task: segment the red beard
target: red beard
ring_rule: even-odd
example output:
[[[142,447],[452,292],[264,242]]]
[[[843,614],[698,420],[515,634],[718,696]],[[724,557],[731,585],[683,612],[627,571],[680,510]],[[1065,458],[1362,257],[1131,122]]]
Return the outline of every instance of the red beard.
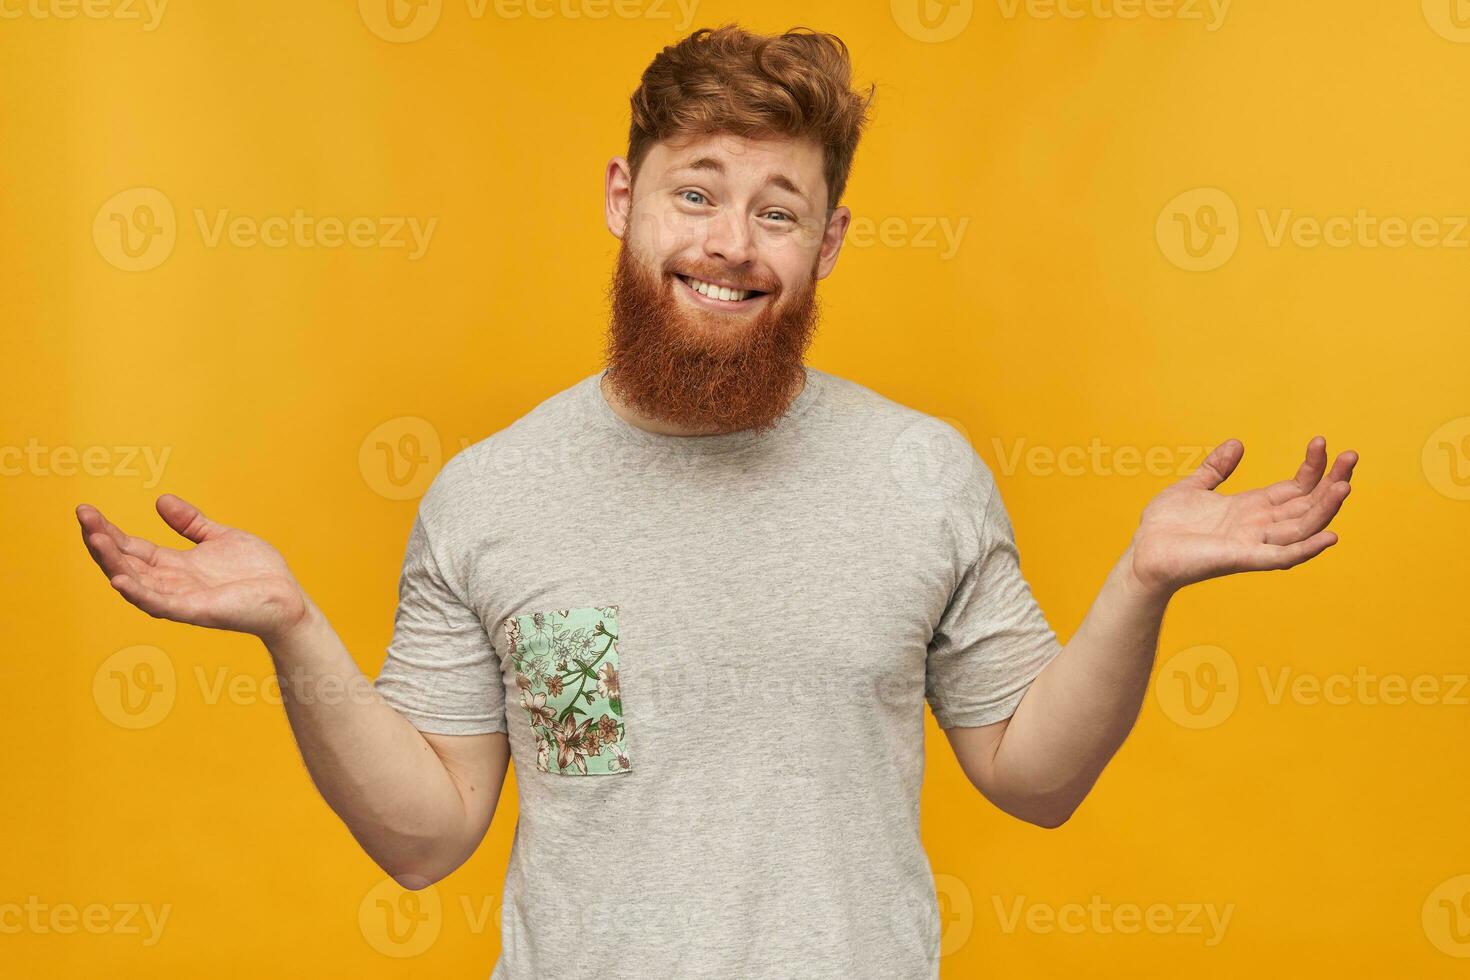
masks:
[[[788,297],[776,280],[752,284],[772,294],[754,316],[727,315],[696,309],[678,299],[672,291],[686,287],[667,274],[655,274],[622,240],[610,289],[611,315],[607,349],[607,383],[624,403],[641,415],[705,435],[751,429],[764,432],[779,420],[804,383],[804,355],[812,340],[819,317],[814,260],[809,281]],[[690,267],[684,270],[698,278],[703,271],[711,279],[728,278],[721,270]]]

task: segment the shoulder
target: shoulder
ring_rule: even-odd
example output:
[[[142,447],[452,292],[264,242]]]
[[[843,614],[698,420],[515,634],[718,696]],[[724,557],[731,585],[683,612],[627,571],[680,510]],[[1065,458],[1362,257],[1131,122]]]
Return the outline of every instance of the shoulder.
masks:
[[[873,453],[892,476],[899,489],[912,497],[940,502],[967,510],[982,509],[996,490],[995,477],[962,428],[947,417],[926,412],[868,386],[839,375],[823,372],[825,410],[830,420],[851,433],[863,451]]]
[[[812,367],[812,371],[823,383],[823,401],[828,410],[836,417],[864,423],[899,425],[925,417],[923,413],[856,380]]]
[[[507,425],[474,442],[464,446],[447,459],[422,496],[419,508],[426,521],[452,520],[467,509],[480,512],[488,494],[499,500],[537,473],[545,475],[546,467],[568,458],[562,444],[582,428],[580,397],[594,376],[586,376],[549,395]]]

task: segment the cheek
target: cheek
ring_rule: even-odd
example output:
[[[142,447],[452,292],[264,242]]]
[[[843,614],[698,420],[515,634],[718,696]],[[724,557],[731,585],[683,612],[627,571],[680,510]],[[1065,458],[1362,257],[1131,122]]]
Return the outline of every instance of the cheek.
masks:
[[[809,278],[821,252],[821,237],[806,234],[804,228],[798,226],[785,230],[781,233],[768,233],[760,240],[760,256],[764,264],[777,275],[787,287],[803,283]]]
[[[761,242],[762,250],[770,254],[773,264],[779,262],[785,267],[796,268],[803,271],[812,267],[820,254],[823,242],[823,227],[817,222],[805,219],[783,227],[780,231],[768,231]]]
[[[789,295],[807,286],[814,275],[814,267],[818,253],[799,248],[788,244],[774,251],[763,252],[762,259],[764,267],[778,278],[783,292]]]
[[[648,209],[635,209],[630,218],[629,237],[632,243],[650,257],[661,267],[668,260],[680,254],[696,250],[698,245],[698,226],[691,216],[675,211]]]

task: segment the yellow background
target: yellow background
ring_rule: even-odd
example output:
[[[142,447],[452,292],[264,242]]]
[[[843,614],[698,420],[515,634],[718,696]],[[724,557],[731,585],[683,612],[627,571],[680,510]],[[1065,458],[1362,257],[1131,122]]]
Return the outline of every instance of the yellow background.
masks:
[[[1131,738],[1071,822],[1051,832],[1003,816],[965,782],[931,719],[923,826],[946,917],[944,976],[1469,976],[1465,665],[1470,390],[1470,234],[1455,219],[1470,213],[1470,9],[1444,2],[1235,2],[1221,23],[1202,2],[1122,6],[1073,0],[1069,12],[999,0],[918,9],[913,2],[702,2],[688,25],[671,1],[488,8],[452,0],[416,12],[436,20],[418,41],[394,40],[372,3],[172,2],[159,20],[73,15],[64,0],[3,0],[0,34],[0,305],[7,370],[0,447],[41,449],[5,460],[4,659],[0,728],[6,748],[0,905],[104,906],[93,932],[0,923],[0,973],[57,976],[487,976],[497,951],[500,888],[514,825],[513,779],[489,837],[468,865],[421,897],[417,932],[380,874],[313,790],[272,690],[267,656],[256,639],[151,620],[113,594],[79,542],[72,507],[95,502],[128,530],[173,544],[151,501],[168,490],[277,544],[369,675],[382,663],[413,504],[372,461],[370,434],[424,433],[422,474],[599,366],[613,240],[602,223],[602,167],[626,146],[626,99],[651,55],[687,28],[733,20],[764,32],[802,24],[840,33],[880,95],[845,201],[866,226],[821,289],[826,314],[810,362],[962,426],[999,478],[1032,585],[1062,639],[1070,638],[1150,497],[1225,437],[1248,447],[1229,492],[1291,476],[1311,435],[1362,455],[1336,547],[1306,567],[1203,583],[1176,597],[1164,625],[1154,683]],[[273,215],[436,219],[428,248],[209,245],[194,214]],[[155,188],[175,211],[173,252],[143,272],[121,269],[109,200],[134,188]],[[1419,243],[1389,248],[1358,232],[1337,247],[1274,234],[1283,214],[1320,220],[1358,215],[1430,221]],[[129,729],[116,679],[149,680],[166,700],[154,721]],[[125,928],[128,904],[169,912],[159,941]],[[1324,680],[1344,704],[1276,687],[1282,677]],[[169,455],[159,483],[116,447]],[[1420,685],[1404,704],[1382,703],[1392,674]],[[1150,473],[1116,465],[1120,448],[1164,461]],[[1201,259],[1177,235],[1216,228]],[[1222,935],[1191,907],[1230,916]],[[93,476],[67,470],[90,448]]]

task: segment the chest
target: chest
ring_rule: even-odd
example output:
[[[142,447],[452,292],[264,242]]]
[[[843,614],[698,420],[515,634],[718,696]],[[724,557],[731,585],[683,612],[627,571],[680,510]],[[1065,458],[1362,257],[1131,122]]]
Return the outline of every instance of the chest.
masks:
[[[881,486],[854,484],[844,493],[811,493],[738,479],[694,488],[671,479],[662,494],[578,493],[574,505],[549,507],[547,520],[518,524],[514,535],[487,527],[468,574],[471,594],[498,657],[513,748],[518,762],[557,766],[556,750],[581,738],[566,719],[602,726],[591,765],[617,765],[622,750],[670,765],[682,757],[709,759],[712,744],[733,746],[759,739],[767,752],[780,750],[769,734],[787,732],[794,753],[820,733],[860,733],[867,726],[922,717],[925,651],[954,585],[943,522],[890,498]]]

